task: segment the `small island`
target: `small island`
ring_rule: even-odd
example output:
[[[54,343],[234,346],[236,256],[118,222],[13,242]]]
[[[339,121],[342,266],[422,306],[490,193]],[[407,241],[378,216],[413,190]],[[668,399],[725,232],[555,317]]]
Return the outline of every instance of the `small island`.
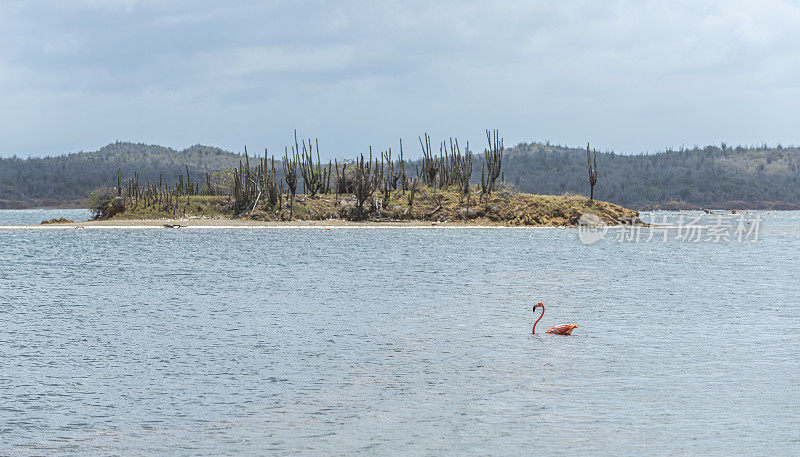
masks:
[[[116,186],[97,189],[89,199],[94,218],[90,225],[138,225],[176,228],[191,225],[341,225],[345,224],[436,225],[445,223],[454,225],[569,227],[584,223],[612,225],[641,222],[637,211],[594,199],[593,194],[597,179],[597,158],[586,148],[589,195],[537,195],[518,192],[515,186],[506,182],[502,171],[504,147],[498,132],[486,130],[488,146],[479,157],[480,183],[473,182],[473,155],[468,146],[462,151],[457,141],[441,142],[438,155],[433,153],[429,136],[420,139],[423,159],[409,162],[404,159],[402,142],[399,157],[392,156],[391,148],[378,154],[359,155],[355,160],[332,160],[325,164],[319,159],[318,141],[296,139],[293,145],[280,160],[265,155],[252,163],[245,148],[244,159],[237,168],[205,173],[200,179],[187,168],[173,183],[167,183],[160,175],[157,182],[141,182],[137,173],[123,179],[122,170],[116,170]]]
[[[353,218],[357,203],[355,196],[328,194],[311,196],[303,195],[295,197],[292,219],[286,203],[279,205],[257,205],[255,209],[245,214],[235,214],[232,198],[221,196],[195,196],[181,197],[169,211],[155,205],[127,200],[123,205],[115,203],[121,211],[90,221],[89,225],[154,225],[203,225],[246,226],[269,225],[374,225],[378,224],[406,226],[440,224],[487,226],[520,226],[565,227],[577,226],[582,215],[589,213],[596,215],[606,224],[614,225],[629,221],[638,222],[639,212],[606,202],[592,201],[587,197],[574,195],[554,196],[525,194],[502,189],[493,193],[485,202],[476,203],[467,208],[456,192],[424,189],[416,196],[411,206],[408,201],[409,194],[398,191],[392,192],[388,206],[366,209],[363,217]]]

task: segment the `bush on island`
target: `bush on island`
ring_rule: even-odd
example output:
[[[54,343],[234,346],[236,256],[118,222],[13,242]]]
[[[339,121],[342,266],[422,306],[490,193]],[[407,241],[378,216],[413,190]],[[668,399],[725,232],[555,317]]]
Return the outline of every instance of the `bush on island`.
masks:
[[[103,219],[108,218],[125,211],[125,203],[123,197],[118,197],[115,189],[111,188],[100,188],[93,192],[89,200],[90,204],[90,210],[94,219]]]

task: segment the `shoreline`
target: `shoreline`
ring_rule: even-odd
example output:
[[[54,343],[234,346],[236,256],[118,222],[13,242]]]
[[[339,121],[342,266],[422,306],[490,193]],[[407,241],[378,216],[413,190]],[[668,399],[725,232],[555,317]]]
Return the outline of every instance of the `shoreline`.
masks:
[[[387,221],[383,222],[373,221],[357,222],[338,220],[270,222],[246,220],[194,219],[168,219],[148,220],[123,219],[119,220],[95,221],[26,225],[0,225],[0,230],[112,230],[127,229],[136,230],[159,229],[199,229],[203,230],[224,229],[321,229],[325,230],[340,229],[514,229],[578,229],[580,225],[512,225],[496,223],[481,223],[454,221],[432,223],[423,221]],[[707,228],[699,225],[679,226],[643,223],[633,225],[641,228],[670,229]],[[620,224],[595,228],[616,229],[624,229],[632,226]],[[180,227],[165,227],[165,225],[180,225]]]
[[[188,196],[175,201],[168,211],[151,200],[127,201],[118,196],[108,203],[104,219],[74,222],[63,217],[39,224],[0,227],[7,230],[13,228],[43,229],[100,228],[291,228],[378,227],[402,228],[463,227],[577,227],[582,224],[593,226],[610,226],[641,223],[638,212],[607,202],[591,200],[584,196],[569,195],[555,196],[523,194],[497,191],[479,205],[464,207],[461,194],[451,191],[426,191],[420,194],[413,205],[396,196],[388,205],[359,211],[350,197],[341,198],[330,195],[299,198],[288,209],[280,204],[263,203],[267,206],[255,206],[243,216],[236,216],[229,197],[211,196]]]
[[[379,229],[396,228],[432,229],[439,228],[537,228],[541,229],[574,228],[578,226],[524,226],[487,222],[472,222],[452,221],[438,222],[416,221],[369,221],[357,222],[341,220],[333,220],[288,221],[284,222],[222,219],[196,219],[150,219],[146,220],[132,219],[118,219],[94,221],[25,225],[0,225],[0,230],[26,229],[31,230],[104,229],[256,229],[306,229],[367,228]],[[181,225],[176,228],[165,227],[165,225]]]

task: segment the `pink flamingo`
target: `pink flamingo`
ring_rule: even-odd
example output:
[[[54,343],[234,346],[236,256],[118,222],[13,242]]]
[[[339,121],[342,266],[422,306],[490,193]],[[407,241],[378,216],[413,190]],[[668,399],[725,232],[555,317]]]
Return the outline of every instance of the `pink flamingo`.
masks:
[[[570,335],[573,330],[579,326],[576,324],[562,324],[551,327],[544,333],[549,333],[563,335]],[[536,325],[543,316],[544,314],[544,306],[542,302],[538,302],[533,308],[534,315],[536,313],[536,309],[540,307],[542,311],[540,316],[535,322],[532,330],[532,334],[535,334],[535,329]]]

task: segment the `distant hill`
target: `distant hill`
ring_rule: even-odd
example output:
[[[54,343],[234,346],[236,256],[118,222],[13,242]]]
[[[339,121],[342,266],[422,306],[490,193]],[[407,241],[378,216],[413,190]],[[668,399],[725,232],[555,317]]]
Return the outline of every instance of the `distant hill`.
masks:
[[[622,155],[611,153],[597,153],[599,182],[594,190],[596,198],[632,208],[667,207],[685,206],[716,207],[755,207],[800,208],[800,150],[796,148],[736,148],[710,146],[648,155]],[[0,158],[0,207],[19,207],[39,204],[51,205],[85,198],[94,188],[116,185],[116,169],[121,168],[124,176],[139,172],[140,182],[157,181],[160,173],[170,182],[174,182],[178,174],[183,174],[187,164],[194,180],[202,180],[204,173],[235,167],[244,156],[213,147],[197,145],[180,151],[161,146],[116,142],[94,152],[83,152],[54,157],[25,159]],[[517,186],[520,191],[541,194],[587,193],[588,189],[585,149],[530,143],[507,149],[502,166],[506,181]],[[477,153],[474,159],[473,182],[480,182],[481,158]],[[414,164],[407,167],[413,175]]]
[[[15,158],[0,158],[0,206],[2,201],[39,202],[71,201],[86,198],[92,190],[102,186],[115,186],[117,170],[121,169],[123,177],[139,172],[140,182],[157,181],[160,173],[171,183],[175,182],[178,174],[185,174],[185,166],[188,166],[193,179],[203,179],[204,173],[237,166],[242,156],[218,148],[199,145],[192,146],[181,151],[161,146],[122,142],[117,142],[108,145],[95,152],[82,152],[53,157],[21,159]],[[6,202],[6,206],[14,205]]]
[[[598,183],[595,189],[595,198],[638,209],[676,202],[703,207],[768,207],[793,208],[800,204],[800,148],[736,148],[709,146],[704,148],[698,148],[644,155],[623,155],[611,153],[597,153]],[[535,144],[521,144],[508,150],[503,165],[506,180],[514,184],[524,192],[553,194],[570,193],[586,193],[588,189],[586,150]]]

